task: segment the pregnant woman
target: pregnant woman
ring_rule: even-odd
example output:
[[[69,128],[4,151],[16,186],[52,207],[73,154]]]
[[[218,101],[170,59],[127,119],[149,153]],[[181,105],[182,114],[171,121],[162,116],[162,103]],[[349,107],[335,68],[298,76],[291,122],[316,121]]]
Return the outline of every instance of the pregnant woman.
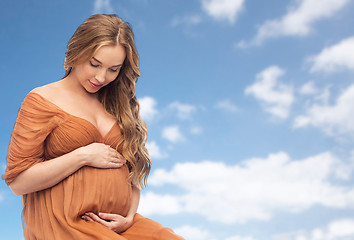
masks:
[[[35,89],[28,93],[21,106],[11,137],[7,159],[7,167],[4,178],[14,193],[23,196],[24,235],[26,240],[80,239],[89,240],[163,240],[183,239],[171,230],[136,213],[140,196],[140,189],[146,182],[150,169],[151,162],[145,145],[147,137],[147,129],[139,114],[139,106],[135,93],[136,78],[140,76],[137,51],[134,43],[133,32],[128,24],[115,15],[101,15],[90,16],[76,31],[69,41],[64,64],[66,71],[63,79]]]

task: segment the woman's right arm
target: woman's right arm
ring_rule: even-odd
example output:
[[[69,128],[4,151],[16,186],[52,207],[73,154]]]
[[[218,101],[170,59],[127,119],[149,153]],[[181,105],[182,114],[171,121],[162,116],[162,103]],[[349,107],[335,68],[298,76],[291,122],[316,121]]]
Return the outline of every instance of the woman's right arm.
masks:
[[[100,143],[93,143],[86,146],[78,148],[73,151],[56,158],[38,163],[19,174],[11,184],[9,185],[14,194],[21,195],[30,193],[46,189],[55,185],[78,170],[79,169],[84,166],[89,166],[99,168],[120,168],[126,161],[121,154],[120,154],[114,149],[107,145]]]

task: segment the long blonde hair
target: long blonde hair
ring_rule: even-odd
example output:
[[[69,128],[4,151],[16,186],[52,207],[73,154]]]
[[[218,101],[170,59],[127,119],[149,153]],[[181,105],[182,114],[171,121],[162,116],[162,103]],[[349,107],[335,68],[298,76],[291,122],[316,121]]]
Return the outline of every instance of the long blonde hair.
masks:
[[[130,179],[133,185],[140,187],[146,185],[147,179],[151,166],[151,161],[147,150],[145,146],[147,139],[147,128],[145,122],[139,117],[139,104],[135,95],[135,83],[140,75],[139,66],[139,57],[135,46],[133,33],[130,24],[125,22],[116,15],[112,14],[97,14],[91,16],[82,24],[77,28],[68,44],[64,66],[66,70],[64,78],[70,74],[72,67],[93,57],[100,47],[105,46],[114,46],[118,44],[122,45],[126,52],[126,57],[116,79],[112,82],[99,90],[98,98],[108,112],[116,117],[123,136],[117,145],[116,149],[121,148],[123,156],[127,159],[130,172]]]

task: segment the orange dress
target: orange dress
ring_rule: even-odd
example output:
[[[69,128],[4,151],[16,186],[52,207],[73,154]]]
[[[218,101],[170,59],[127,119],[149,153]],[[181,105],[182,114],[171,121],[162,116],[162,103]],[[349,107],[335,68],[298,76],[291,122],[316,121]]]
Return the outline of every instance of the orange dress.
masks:
[[[97,222],[85,221],[81,219],[81,215],[87,212],[102,212],[119,214],[125,216],[130,208],[131,196],[131,184],[128,178],[129,168],[125,165],[118,169],[100,169],[86,166],[81,168],[71,175],[51,188],[24,195],[23,217],[24,221],[24,234],[26,240],[68,240],[72,239],[99,240],[164,240],[183,239],[158,223],[153,221],[138,214],[135,215],[133,224],[125,233],[118,234]],[[96,127],[85,119],[71,115],[37,93],[32,92],[27,95],[22,104],[14,127],[8,152],[7,167],[4,177],[8,185],[15,179],[17,175],[36,164],[43,161],[49,161],[82,146],[95,142],[105,143],[115,148],[121,135],[118,123],[114,125],[106,135],[102,136]]]

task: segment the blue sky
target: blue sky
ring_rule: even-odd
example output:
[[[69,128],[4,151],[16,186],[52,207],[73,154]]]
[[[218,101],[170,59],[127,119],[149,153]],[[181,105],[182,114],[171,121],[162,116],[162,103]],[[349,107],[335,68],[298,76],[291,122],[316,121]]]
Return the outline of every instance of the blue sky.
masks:
[[[153,163],[148,187],[143,190],[139,212],[170,227],[189,240],[354,240],[354,123],[354,29],[354,2],[350,0],[274,0],[270,1],[238,0],[142,0],[120,1],[116,0],[76,1],[9,1],[1,0],[0,4],[1,74],[3,90],[0,96],[2,109],[0,145],[1,171],[5,171],[8,142],[19,107],[24,97],[31,89],[60,79],[64,75],[63,63],[67,42],[77,27],[92,13],[115,13],[132,24],[140,57],[141,75],[135,91],[141,103],[141,114],[149,126],[148,147]],[[21,198],[14,196],[2,180],[0,184],[0,207],[2,214],[0,222],[1,239],[22,239],[21,212]]]

